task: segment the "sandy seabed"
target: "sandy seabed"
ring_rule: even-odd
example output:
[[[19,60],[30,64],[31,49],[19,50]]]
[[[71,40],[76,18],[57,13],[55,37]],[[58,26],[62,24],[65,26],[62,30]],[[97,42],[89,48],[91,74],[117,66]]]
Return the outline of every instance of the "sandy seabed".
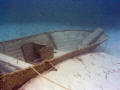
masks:
[[[119,87],[120,81],[120,77],[119,79],[120,73],[120,61],[119,59],[114,57],[110,55],[105,53],[100,52],[98,53],[91,53],[84,55],[73,58],[68,60],[61,63],[56,66],[57,70],[58,71],[48,71],[43,74],[46,77],[62,85],[70,90],[120,90],[120,85]],[[39,76],[35,77],[37,78],[32,79],[22,86],[19,90],[23,90],[24,87],[24,90],[65,90],[65,89],[60,87],[53,83],[52,83],[45,79]]]

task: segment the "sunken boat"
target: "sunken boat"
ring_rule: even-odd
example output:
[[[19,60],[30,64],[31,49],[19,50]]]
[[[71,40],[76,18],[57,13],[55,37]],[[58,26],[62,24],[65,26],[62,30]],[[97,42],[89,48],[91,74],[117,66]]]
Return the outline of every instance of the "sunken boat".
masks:
[[[0,43],[0,62],[1,66],[0,73],[1,71],[0,80],[0,89],[3,90],[16,90],[32,78],[33,78],[38,75],[42,76],[41,73],[43,73],[46,71],[47,71],[52,68],[52,69],[56,70],[55,66],[58,64],[75,57],[92,51],[98,46],[102,43],[108,39],[108,36],[105,34],[103,29],[99,28],[96,29],[92,31],[80,30],[66,30],[60,31],[48,32],[30,36],[12,40],[1,42]]]

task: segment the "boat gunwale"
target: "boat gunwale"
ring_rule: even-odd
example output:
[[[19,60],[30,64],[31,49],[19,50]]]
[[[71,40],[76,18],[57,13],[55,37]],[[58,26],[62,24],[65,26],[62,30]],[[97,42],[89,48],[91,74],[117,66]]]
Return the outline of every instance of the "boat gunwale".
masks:
[[[43,32],[37,34],[31,35],[26,36],[17,38],[4,41],[0,41],[0,44],[9,42],[13,42],[19,40],[33,37],[41,35],[45,34],[44,35],[48,34],[46,33],[51,33],[49,34],[59,32],[74,31],[78,31],[82,32],[80,31],[85,32],[92,32],[89,30],[77,30],[79,29],[73,30],[72,29],[70,30],[65,29],[67,30],[63,30],[59,31],[61,30],[57,31],[58,30],[55,31]]]

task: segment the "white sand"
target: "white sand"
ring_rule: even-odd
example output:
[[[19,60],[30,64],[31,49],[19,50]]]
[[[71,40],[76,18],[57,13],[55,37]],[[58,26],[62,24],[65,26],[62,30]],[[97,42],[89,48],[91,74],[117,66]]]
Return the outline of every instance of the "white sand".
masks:
[[[79,56],[72,59],[70,59],[56,66],[56,69],[57,67],[58,71],[52,71],[44,73],[43,75],[47,77],[52,80],[53,80],[62,85],[70,89],[71,90],[120,90],[120,80],[119,75],[120,77],[120,61],[119,59],[105,53],[90,53],[90,54]],[[28,87],[24,90],[66,90],[44,79],[39,76],[37,76],[33,81],[28,83],[26,86],[26,84],[22,87]],[[20,90],[22,90],[21,88]]]

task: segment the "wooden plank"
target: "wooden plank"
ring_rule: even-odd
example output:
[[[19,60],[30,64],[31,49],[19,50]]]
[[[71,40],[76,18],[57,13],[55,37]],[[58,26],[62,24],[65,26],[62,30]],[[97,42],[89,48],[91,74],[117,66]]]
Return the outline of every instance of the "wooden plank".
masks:
[[[20,68],[17,67],[5,62],[1,61],[0,62],[0,74],[4,74],[8,73],[13,72],[20,69]]]
[[[5,90],[15,90],[25,83],[25,82],[29,80],[37,75],[36,72],[34,72],[31,68],[31,67],[21,70],[18,70],[18,71],[7,74],[0,77],[0,89]],[[100,41],[102,42],[92,44],[88,46],[78,50],[76,50],[72,52],[66,54],[57,58],[49,60],[45,60],[39,64],[33,66],[37,71],[41,73],[53,67],[51,66],[50,62],[51,63],[55,65],[65,60],[76,56],[90,51],[94,49],[95,48],[104,41],[107,39]]]
[[[19,68],[23,69],[21,68],[25,68],[33,65],[30,64],[25,62],[14,58],[3,54],[1,52],[0,55],[0,61],[7,63],[15,67]]]
[[[52,33],[46,33],[46,34],[48,37],[54,48],[57,49],[57,46],[53,37],[51,34]]]
[[[96,42],[99,37],[103,34],[103,29],[99,28],[96,29],[96,30],[89,34],[86,38],[82,40],[82,47],[83,47],[92,43]]]

